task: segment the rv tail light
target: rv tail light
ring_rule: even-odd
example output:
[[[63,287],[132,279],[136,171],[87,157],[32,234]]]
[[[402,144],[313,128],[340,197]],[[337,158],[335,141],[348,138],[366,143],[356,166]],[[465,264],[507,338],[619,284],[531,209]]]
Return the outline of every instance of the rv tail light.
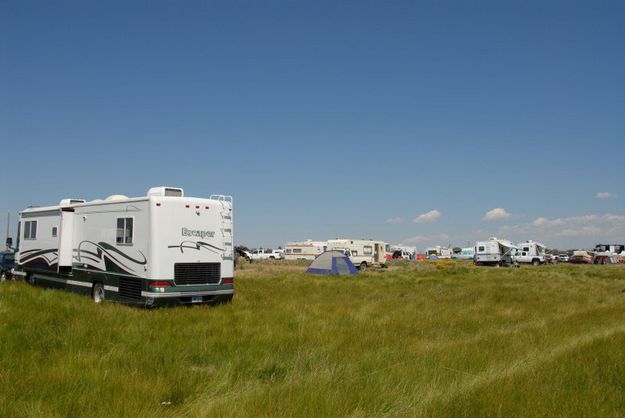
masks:
[[[197,204],[195,208],[197,209],[200,209],[200,206],[198,205]]]
[[[161,203],[156,203],[156,206],[159,207],[161,206]]]
[[[164,281],[155,281],[151,283],[150,282],[150,287],[157,288],[167,287],[171,287],[171,286],[170,282]]]
[[[189,208],[191,206],[187,204],[186,206],[185,204],[185,208]]]
[[[209,208],[209,206],[205,206],[205,209],[208,210]]]
[[[234,282],[234,278],[225,278],[222,280],[222,284],[233,284]]]

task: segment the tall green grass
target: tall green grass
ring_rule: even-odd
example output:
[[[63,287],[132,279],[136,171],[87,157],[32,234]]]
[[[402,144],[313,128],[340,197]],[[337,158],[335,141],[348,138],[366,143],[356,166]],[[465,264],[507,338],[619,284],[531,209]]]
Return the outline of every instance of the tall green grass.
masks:
[[[322,277],[305,275],[303,264],[272,262],[245,265],[237,273],[234,303],[217,307],[173,308],[147,311],[111,303],[95,305],[87,297],[10,282],[0,283],[0,416],[268,416],[486,416],[616,416],[625,412],[625,363],[621,355],[625,340],[625,266],[548,266],[513,269],[477,268],[465,263],[397,262],[386,271],[372,271],[352,277]]]

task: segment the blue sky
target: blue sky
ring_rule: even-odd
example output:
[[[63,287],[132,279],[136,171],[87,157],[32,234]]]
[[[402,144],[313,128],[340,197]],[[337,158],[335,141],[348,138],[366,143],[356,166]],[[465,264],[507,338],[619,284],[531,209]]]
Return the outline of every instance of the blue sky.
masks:
[[[289,240],[363,236],[416,245],[460,244],[498,234],[514,240],[537,239],[562,248],[591,246],[600,241],[625,241],[625,188],[623,179],[625,124],[625,3],[617,1],[429,1],[425,2],[169,1],[17,1],[0,2],[0,138],[7,191],[0,198],[0,210],[15,213],[26,206],[54,204],[64,197],[102,198],[110,194],[143,195],[151,185],[182,186],[188,195],[231,194],[235,199],[237,242],[253,246],[278,246]]]

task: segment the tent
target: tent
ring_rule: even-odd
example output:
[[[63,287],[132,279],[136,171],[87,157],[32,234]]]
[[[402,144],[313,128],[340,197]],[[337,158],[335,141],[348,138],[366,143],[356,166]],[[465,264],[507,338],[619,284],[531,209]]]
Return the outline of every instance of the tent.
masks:
[[[332,250],[318,255],[308,268],[306,272],[311,274],[326,275],[352,275],[357,274],[357,270],[349,258],[342,251]]]

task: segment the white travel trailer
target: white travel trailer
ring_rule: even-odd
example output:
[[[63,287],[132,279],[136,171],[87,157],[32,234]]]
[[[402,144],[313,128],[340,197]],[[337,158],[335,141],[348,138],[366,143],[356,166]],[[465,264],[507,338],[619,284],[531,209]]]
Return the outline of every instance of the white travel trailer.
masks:
[[[530,240],[527,241],[518,244],[518,249],[514,258],[516,262],[521,263],[530,263],[534,265],[539,265],[545,263],[546,245]]]
[[[335,239],[333,240],[328,240],[328,250],[342,250],[350,259],[355,266],[362,271],[366,270],[369,266],[386,266],[386,254],[385,249],[386,245],[383,241],[365,240]]]
[[[445,247],[437,246],[435,247],[431,247],[426,249],[426,257],[429,259],[450,259],[452,256],[452,249],[448,247]]]
[[[295,242],[288,242],[285,247],[284,254],[284,260],[314,260],[319,255],[327,250],[328,243],[325,241],[319,241],[305,240],[307,241]]]
[[[518,247],[510,241],[492,237],[485,241],[477,241],[475,247],[475,265],[517,265],[513,257],[517,253]]]
[[[62,200],[58,206],[31,208],[21,211],[18,232],[17,270],[32,284],[39,283],[90,295],[97,302],[107,299],[149,307],[172,303],[214,303],[231,301],[234,290],[232,200],[230,196],[215,195],[205,198],[185,197],[182,188],[158,187],[149,190],[147,196],[134,198],[117,195],[101,200],[86,202],[82,200]]]

